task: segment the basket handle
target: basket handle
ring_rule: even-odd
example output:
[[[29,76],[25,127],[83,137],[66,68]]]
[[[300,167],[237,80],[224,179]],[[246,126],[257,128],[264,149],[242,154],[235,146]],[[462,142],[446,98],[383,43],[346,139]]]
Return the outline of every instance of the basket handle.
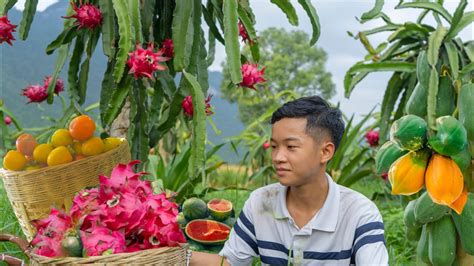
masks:
[[[18,246],[23,252],[25,252],[30,244],[24,239],[10,234],[0,234],[0,242],[11,242]],[[8,255],[4,253],[0,253],[0,261],[4,261],[5,262],[9,265],[25,265],[24,261],[18,258]]]

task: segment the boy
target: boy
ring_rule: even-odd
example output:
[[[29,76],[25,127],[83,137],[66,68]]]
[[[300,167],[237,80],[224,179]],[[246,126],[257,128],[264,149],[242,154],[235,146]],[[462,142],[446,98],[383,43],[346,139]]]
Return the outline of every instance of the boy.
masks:
[[[192,252],[191,265],[234,265],[250,265],[254,257],[259,256],[262,264],[275,265],[349,265],[388,265],[388,256],[385,244],[382,218],[375,204],[362,195],[345,187],[336,184],[326,172],[326,165],[333,156],[341,140],[344,130],[344,124],[340,111],[329,106],[322,98],[316,96],[301,98],[285,104],[272,114],[272,163],[276,170],[279,182],[255,190],[246,202],[240,215],[228,239],[219,255]]]

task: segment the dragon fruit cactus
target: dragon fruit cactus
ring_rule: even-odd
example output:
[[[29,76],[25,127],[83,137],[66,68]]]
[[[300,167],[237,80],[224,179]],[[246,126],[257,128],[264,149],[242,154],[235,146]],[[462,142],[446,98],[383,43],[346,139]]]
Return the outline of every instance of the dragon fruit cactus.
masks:
[[[92,30],[99,26],[102,21],[102,15],[100,9],[95,6],[91,4],[82,4],[82,0],[80,2],[80,7],[77,6],[74,1],[71,1],[71,5],[73,9],[76,13],[70,16],[62,17],[67,19],[74,18],[76,19],[76,24],[79,26],[78,29],[85,28]]]
[[[85,255],[88,256],[97,256],[111,254],[122,253],[126,251],[126,247],[125,234],[120,231],[113,231],[107,228],[101,227],[93,227],[90,233],[81,231],[80,235]]]
[[[29,100],[28,104],[29,103],[34,103],[32,102],[40,103],[47,99],[48,97],[47,91],[44,86],[36,85],[31,85],[22,90],[22,95],[26,96]]]
[[[242,82],[239,85],[243,87],[246,87],[251,89],[256,90],[255,85],[266,81],[263,76],[265,71],[265,68],[258,70],[258,65],[256,64],[251,64],[247,63],[242,65],[241,70],[243,78]]]
[[[160,70],[165,70],[166,66],[159,64],[161,62],[165,62],[169,60],[169,58],[164,56],[166,50],[162,49],[157,52],[153,52],[154,45],[151,42],[145,50],[141,45],[136,44],[136,50],[130,53],[129,54],[130,58],[128,59],[127,64],[130,69],[129,74],[134,74],[135,79],[138,79],[140,77],[146,77],[154,80],[153,72]]]
[[[0,18],[0,44],[4,43],[2,42],[6,42],[10,45],[12,45],[12,43],[13,42],[10,42],[15,40],[12,33],[16,31],[15,29],[17,26],[11,24],[6,15],[1,17]]]
[[[58,78],[55,85],[54,92],[55,94],[59,94],[60,92],[64,91],[64,81],[59,78]],[[44,80],[44,85],[43,85],[46,90],[48,89],[50,83],[52,78],[51,76],[46,76]]]
[[[71,217],[65,213],[54,208],[52,208],[50,214],[47,218],[39,220],[32,221],[33,226],[36,228],[37,232],[34,238],[31,243],[34,247],[33,251],[36,254],[49,257],[54,257],[63,256],[64,252],[61,245],[63,238],[66,233],[73,228],[73,223]]]

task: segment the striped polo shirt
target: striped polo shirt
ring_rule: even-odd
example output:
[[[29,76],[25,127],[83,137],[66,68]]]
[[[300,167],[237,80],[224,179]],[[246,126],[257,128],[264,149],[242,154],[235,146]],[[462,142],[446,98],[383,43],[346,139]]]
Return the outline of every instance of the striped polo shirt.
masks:
[[[224,256],[231,265],[248,265],[252,263],[253,257],[259,257],[263,265],[338,265],[388,265],[388,256],[384,236],[384,227],[380,213],[374,203],[361,194],[336,183],[327,175],[329,187],[328,195],[322,207],[314,217],[302,228],[298,227],[290,215],[286,206],[286,195],[287,187],[277,183],[260,188],[251,193],[229,237],[219,255]]]

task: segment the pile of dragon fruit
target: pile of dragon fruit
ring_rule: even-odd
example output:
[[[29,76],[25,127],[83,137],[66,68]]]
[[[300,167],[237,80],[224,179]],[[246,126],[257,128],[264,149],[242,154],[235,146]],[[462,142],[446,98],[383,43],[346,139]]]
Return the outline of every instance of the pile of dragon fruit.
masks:
[[[144,172],[135,173],[132,168],[140,161],[132,161],[128,165],[120,164],[113,169],[110,177],[100,176],[100,184],[98,188],[84,189],[75,196],[69,213],[53,208],[48,218],[32,221],[38,231],[31,243],[35,254],[50,257],[64,257],[68,256],[81,257],[95,256],[136,251],[167,246],[176,246],[180,243],[185,243],[186,239],[176,220],[178,212],[178,205],[167,198],[166,193],[154,194],[149,181],[140,179]]]

